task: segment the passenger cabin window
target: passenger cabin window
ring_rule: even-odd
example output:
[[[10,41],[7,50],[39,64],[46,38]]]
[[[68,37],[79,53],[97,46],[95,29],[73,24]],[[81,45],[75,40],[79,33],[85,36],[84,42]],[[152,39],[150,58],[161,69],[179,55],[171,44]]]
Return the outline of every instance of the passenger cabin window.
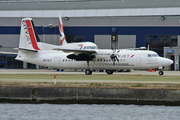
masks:
[[[83,50],[84,49],[98,49],[98,47],[96,46],[84,46]]]

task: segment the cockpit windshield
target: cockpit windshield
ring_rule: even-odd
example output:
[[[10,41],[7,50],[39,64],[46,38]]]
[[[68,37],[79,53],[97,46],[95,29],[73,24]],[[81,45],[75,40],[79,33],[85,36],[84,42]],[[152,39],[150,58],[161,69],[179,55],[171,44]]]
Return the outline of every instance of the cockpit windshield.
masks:
[[[159,57],[159,55],[157,54],[148,54],[148,57]]]
[[[84,49],[98,49],[97,46],[84,46],[83,50]]]

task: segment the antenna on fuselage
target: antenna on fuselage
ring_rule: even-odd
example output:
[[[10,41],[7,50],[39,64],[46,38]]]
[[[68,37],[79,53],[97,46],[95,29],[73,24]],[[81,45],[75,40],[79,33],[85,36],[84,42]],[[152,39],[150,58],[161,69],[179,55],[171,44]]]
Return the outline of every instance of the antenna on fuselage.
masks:
[[[146,50],[149,50],[149,43],[148,45],[148,49]]]

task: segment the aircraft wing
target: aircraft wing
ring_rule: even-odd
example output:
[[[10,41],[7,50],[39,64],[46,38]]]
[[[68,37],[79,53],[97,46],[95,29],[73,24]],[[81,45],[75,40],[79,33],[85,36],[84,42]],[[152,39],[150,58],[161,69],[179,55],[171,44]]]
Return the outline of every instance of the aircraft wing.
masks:
[[[74,54],[93,54],[97,52],[94,50],[84,50],[70,49],[64,49],[56,48],[52,50],[60,50],[67,53],[74,52]]]
[[[56,48],[52,50],[60,50],[67,53],[73,53],[68,55],[67,54],[67,58],[72,59],[74,59],[78,61],[89,61],[94,59],[95,57],[95,55],[93,54],[98,53],[94,50],[84,50],[70,49],[64,49]]]

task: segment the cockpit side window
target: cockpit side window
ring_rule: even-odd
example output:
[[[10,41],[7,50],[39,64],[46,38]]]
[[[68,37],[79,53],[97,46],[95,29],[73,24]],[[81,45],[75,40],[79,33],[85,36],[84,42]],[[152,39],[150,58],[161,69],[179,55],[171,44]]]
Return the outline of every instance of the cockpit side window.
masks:
[[[159,55],[157,54],[148,54],[148,57],[159,57]]]
[[[151,57],[151,54],[148,54],[148,57]]]
[[[159,57],[159,55],[158,54],[154,54],[154,57]]]

